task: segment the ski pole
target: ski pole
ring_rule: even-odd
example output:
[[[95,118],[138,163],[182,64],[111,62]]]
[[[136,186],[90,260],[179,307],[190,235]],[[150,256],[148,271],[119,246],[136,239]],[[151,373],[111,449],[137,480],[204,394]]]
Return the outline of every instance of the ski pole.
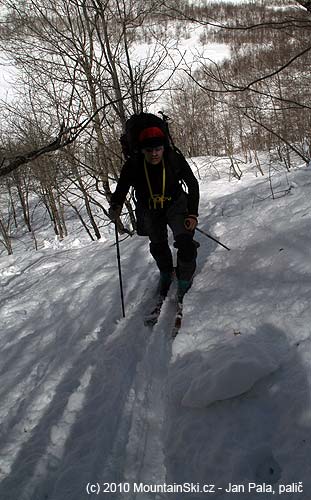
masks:
[[[229,248],[225,245],[210,235],[204,231],[197,227],[196,226],[196,230],[204,235],[209,238],[216,242],[216,243],[220,245],[229,251],[230,251],[230,248]]]
[[[117,258],[118,264],[119,278],[120,288],[121,298],[122,312],[124,319],[125,317],[125,311],[124,300],[123,287],[122,280],[121,263],[120,254],[119,237],[118,233],[117,222],[115,222],[115,235],[117,251]]]

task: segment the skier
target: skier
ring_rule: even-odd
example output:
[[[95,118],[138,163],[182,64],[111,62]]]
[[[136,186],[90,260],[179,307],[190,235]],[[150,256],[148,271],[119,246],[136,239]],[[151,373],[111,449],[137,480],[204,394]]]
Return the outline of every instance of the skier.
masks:
[[[193,239],[198,217],[199,193],[198,183],[189,165],[181,154],[170,148],[168,139],[162,129],[156,126],[150,126],[141,131],[138,138],[139,153],[135,159],[129,158],[123,166],[116,189],[112,195],[109,213],[111,220],[116,221],[120,215],[127,193],[132,185],[135,190],[136,202],[137,234],[144,236],[148,236],[150,241],[150,251],[160,271],[159,294],[165,298],[172,281],[173,269],[173,262],[172,255],[168,242],[167,225],[171,228],[175,240],[174,245],[177,249],[177,267],[176,272],[178,281],[177,300],[182,303],[183,296],[191,286],[196,266],[197,249],[199,245]],[[182,189],[181,181],[187,186],[188,194]]]

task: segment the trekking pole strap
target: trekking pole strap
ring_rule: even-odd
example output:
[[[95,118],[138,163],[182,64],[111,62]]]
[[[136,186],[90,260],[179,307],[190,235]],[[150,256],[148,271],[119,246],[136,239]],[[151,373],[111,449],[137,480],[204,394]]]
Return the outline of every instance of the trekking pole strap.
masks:
[[[210,235],[204,231],[197,227],[196,226],[196,230],[212,240],[223,247],[229,251],[230,251],[230,248],[229,248],[225,245]]]

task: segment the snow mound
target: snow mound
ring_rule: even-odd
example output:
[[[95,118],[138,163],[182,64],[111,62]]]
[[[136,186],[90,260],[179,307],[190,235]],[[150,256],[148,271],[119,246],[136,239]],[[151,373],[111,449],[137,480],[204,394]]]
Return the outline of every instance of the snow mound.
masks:
[[[182,401],[182,405],[191,408],[201,408],[206,407],[217,401],[221,401],[238,396],[250,390],[256,382],[276,371],[281,364],[270,350],[270,345],[260,342],[256,336],[248,336],[245,340],[242,336],[233,339],[229,342],[218,345],[204,352],[194,352],[188,360],[186,373],[184,372],[188,381],[183,384],[185,391]]]

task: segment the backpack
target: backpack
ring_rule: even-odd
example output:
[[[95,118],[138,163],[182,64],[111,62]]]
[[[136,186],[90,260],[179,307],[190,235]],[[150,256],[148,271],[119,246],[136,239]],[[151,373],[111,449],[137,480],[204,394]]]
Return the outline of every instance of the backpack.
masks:
[[[150,113],[141,112],[132,115],[127,120],[125,124],[125,130],[120,139],[123,154],[126,160],[130,159],[136,161],[140,150],[139,147],[139,136],[142,130],[149,127],[156,126],[160,128],[165,133],[165,146],[169,147],[171,143],[170,152],[171,150],[172,160],[171,165],[175,174],[179,179],[180,175],[180,159],[185,160],[185,158],[182,152],[174,143],[170,133],[168,125],[169,117],[162,112],[162,118],[154,114]],[[183,186],[186,185],[182,181]]]
[[[125,132],[121,135],[120,140],[121,145],[123,154],[126,159],[134,156],[139,153],[139,136],[142,130],[149,127],[157,127],[161,129],[165,135],[165,141],[169,144],[170,135],[169,133],[167,120],[168,118],[163,113],[163,118],[160,117],[151,113],[140,112],[142,113],[132,115],[125,123]]]

